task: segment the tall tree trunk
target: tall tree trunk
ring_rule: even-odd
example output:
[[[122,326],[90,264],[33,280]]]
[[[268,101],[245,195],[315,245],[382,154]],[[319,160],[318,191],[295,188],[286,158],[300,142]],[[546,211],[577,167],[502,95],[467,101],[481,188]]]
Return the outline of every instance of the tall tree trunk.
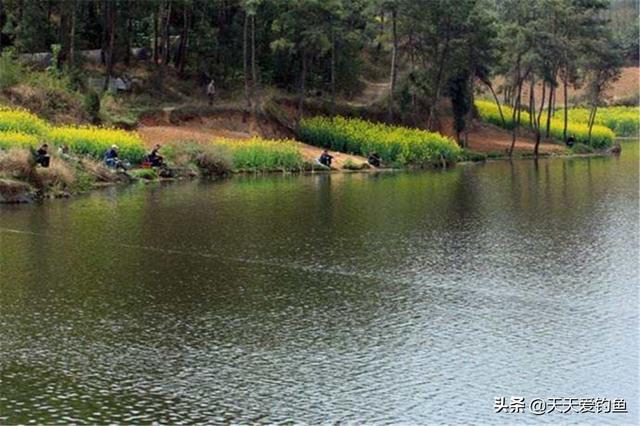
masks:
[[[536,127],[539,131],[540,130],[541,126],[541,118],[543,113],[546,97],[546,83],[543,79],[542,84],[542,88],[541,101],[540,106],[537,113],[536,123]]]
[[[590,144],[591,142],[592,133],[592,129],[594,125],[598,107],[597,100],[593,103],[591,115],[589,123],[588,136],[587,143]]]
[[[532,75],[530,83],[529,100],[529,124],[532,129],[534,127],[535,113],[535,77]]]
[[[249,76],[248,67],[248,37],[249,15],[245,10],[243,33],[243,63],[244,83],[244,87],[246,103],[248,108],[252,107],[250,92]]]
[[[300,87],[298,103],[298,122],[302,117],[306,86],[307,70],[307,54],[303,49],[302,54],[302,59],[300,81]]]
[[[381,50],[382,46],[382,42],[381,41],[384,35],[384,20],[385,16],[383,7],[380,10],[380,22],[379,31],[378,42],[376,48],[377,53],[376,58],[376,62],[379,58],[379,54]]]
[[[332,45],[331,50],[331,115],[333,118],[336,114],[336,47],[335,32],[332,28],[331,35],[331,41]]]
[[[60,20],[58,39],[60,42],[60,50],[57,58],[51,58],[53,59],[57,59],[57,63],[58,71],[61,71],[63,67],[68,60],[69,52],[69,36],[71,4],[70,0],[66,0],[61,3]],[[0,3],[0,17],[2,14],[2,6]],[[2,21],[0,19],[0,29],[2,25]]]
[[[76,0],[73,0],[71,5],[72,9],[71,14],[71,25],[69,37],[69,63],[72,68],[75,64],[75,44],[76,22],[76,11],[77,5]]]
[[[554,85],[550,83],[550,88],[548,106],[547,114],[546,131],[546,138],[549,138],[550,134],[551,116],[552,118],[553,110],[553,101],[555,93],[555,87]]]
[[[133,31],[132,26],[131,10],[130,9],[132,3],[127,3],[127,22],[126,47],[124,61],[127,66],[131,65],[130,64],[131,58],[131,52],[132,46],[131,39]]]
[[[397,53],[398,47],[396,17],[397,19],[397,12],[394,7],[391,12],[392,36],[392,53],[391,60],[390,83],[390,87],[388,107],[388,119],[390,122],[393,121],[394,96],[396,81]]]
[[[483,83],[489,88],[491,92],[495,102],[498,108],[501,119],[503,125],[506,129],[506,123],[501,105],[498,97],[492,85],[490,80],[486,80],[482,79]]]
[[[409,36],[410,54],[410,62],[411,72],[415,77],[417,67],[416,64],[416,52],[413,29],[412,29]],[[417,104],[416,93],[415,88],[411,86],[410,88],[411,94],[411,100],[412,112],[415,118],[417,114]]]
[[[184,69],[186,64],[187,56],[188,42],[188,38],[190,26],[190,16],[187,8],[185,7],[183,10],[183,26],[180,37],[180,42],[177,54],[175,60],[175,65],[180,75],[184,75]]]
[[[255,41],[255,13],[251,17],[251,66],[252,82],[253,92],[257,87],[258,83],[257,72],[256,56]]]
[[[153,62],[157,65],[159,61],[159,10],[162,6],[161,2],[156,10],[154,10],[153,19]]]
[[[170,57],[171,42],[170,39],[170,28],[172,9],[172,0],[167,0],[166,13],[164,25],[164,37],[163,50],[164,48],[163,57],[163,69],[167,67],[169,63]]]
[[[509,149],[509,157],[512,158],[513,156],[517,134],[518,127],[520,124],[520,115],[519,111],[521,106],[521,100],[523,80],[522,78],[518,83],[517,88],[517,93],[514,101],[515,103],[512,116],[512,120],[513,124],[511,145]]]
[[[541,119],[544,107],[546,95],[546,83],[543,79],[542,83],[542,87],[541,102],[537,117],[534,118],[535,122],[535,133],[536,139],[534,149],[534,155],[537,159],[539,152],[539,146],[541,139]]]
[[[563,127],[563,141],[566,145],[567,139],[568,117],[568,77],[565,75],[563,79],[564,110],[563,111],[564,120]]]
[[[447,34],[441,56],[438,62],[438,69],[433,86],[434,88],[434,94],[432,98],[430,103],[428,116],[427,123],[427,128],[432,130],[434,126],[436,106],[438,102],[440,97],[440,93],[442,77],[447,56],[449,47],[449,37]]]
[[[469,134],[469,130],[473,122],[473,114],[475,102],[474,87],[474,78],[470,77],[467,82],[469,86],[468,90],[469,96],[469,109],[466,115],[467,115],[464,130],[464,138],[463,147],[466,148],[468,147]],[[501,110],[500,105],[499,108]],[[470,75],[473,76],[473,74]]]
[[[106,25],[108,33],[108,41],[107,54],[105,55],[106,65],[106,73],[103,87],[104,91],[108,89],[111,76],[113,72],[114,58],[115,36],[116,12],[117,12],[115,3],[107,2],[105,6],[106,19],[107,25]]]

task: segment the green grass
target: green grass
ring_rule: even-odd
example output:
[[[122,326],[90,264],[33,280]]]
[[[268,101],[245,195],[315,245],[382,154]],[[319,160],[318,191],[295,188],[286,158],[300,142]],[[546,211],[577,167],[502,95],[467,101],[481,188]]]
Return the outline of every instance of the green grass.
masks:
[[[484,153],[471,150],[467,149],[463,149],[463,151],[461,155],[461,159],[464,161],[472,161],[476,162],[481,161],[486,161],[488,156]]]
[[[592,129],[591,140],[589,141],[587,124],[579,121],[569,121],[567,127],[567,134],[574,136],[577,142],[590,146],[595,149],[604,149],[610,147],[613,143],[615,136],[614,132],[610,129],[602,125],[594,125]],[[480,116],[483,120],[492,124],[508,129],[512,129],[514,125],[513,118],[513,109],[508,106],[502,106],[505,122],[502,122],[497,105],[493,102],[480,100],[476,100],[475,105]],[[563,140],[564,125],[562,117],[556,116],[551,119],[550,132],[550,136],[557,141]],[[529,126],[529,114],[525,111],[521,111],[521,125],[525,127]],[[544,122],[546,126],[546,118]]]
[[[371,122],[363,120],[338,117],[333,119],[321,116],[300,120],[300,136],[302,140],[313,145],[337,151],[366,156],[376,151],[384,162],[404,166],[423,166],[439,164],[444,160],[450,163],[458,161],[462,152],[461,148],[452,140],[439,134],[422,130]]]
[[[156,170],[154,169],[145,169],[141,168],[139,169],[134,169],[129,171],[129,174],[136,178],[140,179],[149,180],[154,180],[158,178],[158,174]]]
[[[246,140],[214,139],[212,144],[228,152],[232,162],[234,170],[239,171],[295,171],[302,170],[304,163],[302,156],[297,145],[294,141],[286,140],[269,140],[258,138],[254,138]]]

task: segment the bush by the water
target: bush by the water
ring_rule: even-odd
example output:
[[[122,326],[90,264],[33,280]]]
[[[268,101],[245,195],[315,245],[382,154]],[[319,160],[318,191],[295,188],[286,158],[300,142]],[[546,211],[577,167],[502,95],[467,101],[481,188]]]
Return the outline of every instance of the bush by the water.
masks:
[[[594,125],[592,129],[591,138],[589,143],[588,127],[586,123],[574,121],[569,121],[567,125],[567,134],[574,136],[577,142],[587,144],[596,149],[603,149],[611,146],[615,137],[614,133],[610,128],[600,125]],[[475,103],[478,113],[483,120],[492,124],[509,129],[513,129],[514,124],[513,117],[513,109],[508,106],[502,106],[502,111],[504,115],[504,123],[503,123],[497,106],[494,102],[478,100]],[[557,116],[552,118],[550,128],[550,136],[554,139],[562,141],[564,132],[564,120]],[[520,118],[521,125],[525,127],[529,126],[529,113],[525,111],[520,111]],[[546,125],[546,118],[544,122]]]
[[[571,148],[571,152],[575,154],[587,154],[592,153],[595,151],[594,150],[591,146],[580,143],[575,143]]]
[[[617,136],[637,136],[640,130],[640,106],[612,106],[610,107],[602,107],[598,108],[595,120],[596,124],[605,126],[613,130]],[[586,108],[569,108],[568,115],[570,121],[575,122],[588,123],[590,110]],[[562,117],[564,111],[559,109],[556,113],[556,117]]]
[[[158,171],[152,168],[141,168],[139,169],[134,169],[130,171],[129,172],[130,175],[134,177],[139,179],[150,180],[154,180],[158,178]]]
[[[371,122],[358,119],[349,119],[341,117],[331,118],[321,116],[300,120],[300,136],[302,140],[310,144],[337,151],[361,155],[365,156],[373,152],[377,152],[384,162],[405,166],[424,166],[432,164],[438,164],[444,161],[452,163],[458,161],[461,153],[461,148],[452,140],[439,134],[422,130]]]
[[[303,158],[296,143],[290,140],[269,140],[256,137],[246,140],[234,140],[221,138],[213,140],[213,145],[225,150],[230,154],[234,169],[238,171],[289,171],[302,170],[304,163]]]
[[[201,146],[195,150],[189,150],[195,154],[195,163],[203,175],[211,177],[225,175],[232,171],[233,166],[231,156],[226,148],[214,145],[207,145]]]

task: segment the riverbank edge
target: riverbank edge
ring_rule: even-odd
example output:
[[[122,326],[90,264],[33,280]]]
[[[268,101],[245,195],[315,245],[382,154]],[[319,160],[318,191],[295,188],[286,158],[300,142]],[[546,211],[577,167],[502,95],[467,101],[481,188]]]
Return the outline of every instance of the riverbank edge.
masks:
[[[14,178],[0,178],[0,205],[15,204],[25,204],[43,202],[47,200],[64,199],[86,194],[109,187],[159,183],[168,184],[175,182],[191,180],[218,181],[226,180],[238,176],[255,176],[264,177],[278,174],[289,175],[342,174],[415,172],[429,170],[444,170],[461,166],[468,166],[493,162],[558,158],[568,159],[573,158],[606,157],[620,154],[619,151],[608,150],[591,153],[575,153],[565,154],[545,153],[536,157],[530,154],[520,154],[512,158],[505,156],[461,161],[446,167],[435,165],[424,167],[386,168],[376,168],[368,167],[357,169],[328,169],[309,165],[309,169],[288,171],[278,170],[259,171],[249,170],[236,171],[215,176],[207,175],[193,171],[177,174],[172,177],[162,177],[156,170],[156,178],[149,178],[150,174],[136,176],[134,172],[144,170],[155,170],[151,169],[134,168],[128,172],[113,172],[115,179],[111,182],[94,182],[86,188],[76,189],[53,187],[38,188],[25,180]]]

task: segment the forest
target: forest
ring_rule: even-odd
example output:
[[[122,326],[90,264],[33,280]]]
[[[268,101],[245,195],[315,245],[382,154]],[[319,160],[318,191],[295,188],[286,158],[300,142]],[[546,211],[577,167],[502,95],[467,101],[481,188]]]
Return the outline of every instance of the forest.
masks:
[[[633,0],[459,0],[137,0],[0,0],[0,47],[4,55],[0,89],[15,83],[21,73],[9,65],[17,56],[53,69],[86,92],[85,65],[93,60],[100,62],[105,90],[111,78],[128,73],[126,68],[145,63],[161,93],[165,76],[172,73],[202,89],[213,78],[219,91],[235,92],[249,108],[270,88],[294,95],[301,114],[306,97],[326,99],[333,115],[338,101],[352,98],[363,90],[363,81],[387,81],[388,89],[381,103],[383,121],[417,125],[434,131],[445,99],[459,140],[464,141],[464,132],[474,113],[474,98],[482,93],[496,102],[503,122],[513,122],[514,139],[524,110],[538,143],[556,109],[569,107],[568,90],[580,88],[583,95],[570,101],[589,108],[587,123],[590,133],[599,107],[607,103],[606,88],[618,78],[621,67],[638,62],[638,3]],[[637,93],[625,102],[637,104]],[[514,117],[505,117],[507,109]],[[565,113],[564,140],[567,121]]]

